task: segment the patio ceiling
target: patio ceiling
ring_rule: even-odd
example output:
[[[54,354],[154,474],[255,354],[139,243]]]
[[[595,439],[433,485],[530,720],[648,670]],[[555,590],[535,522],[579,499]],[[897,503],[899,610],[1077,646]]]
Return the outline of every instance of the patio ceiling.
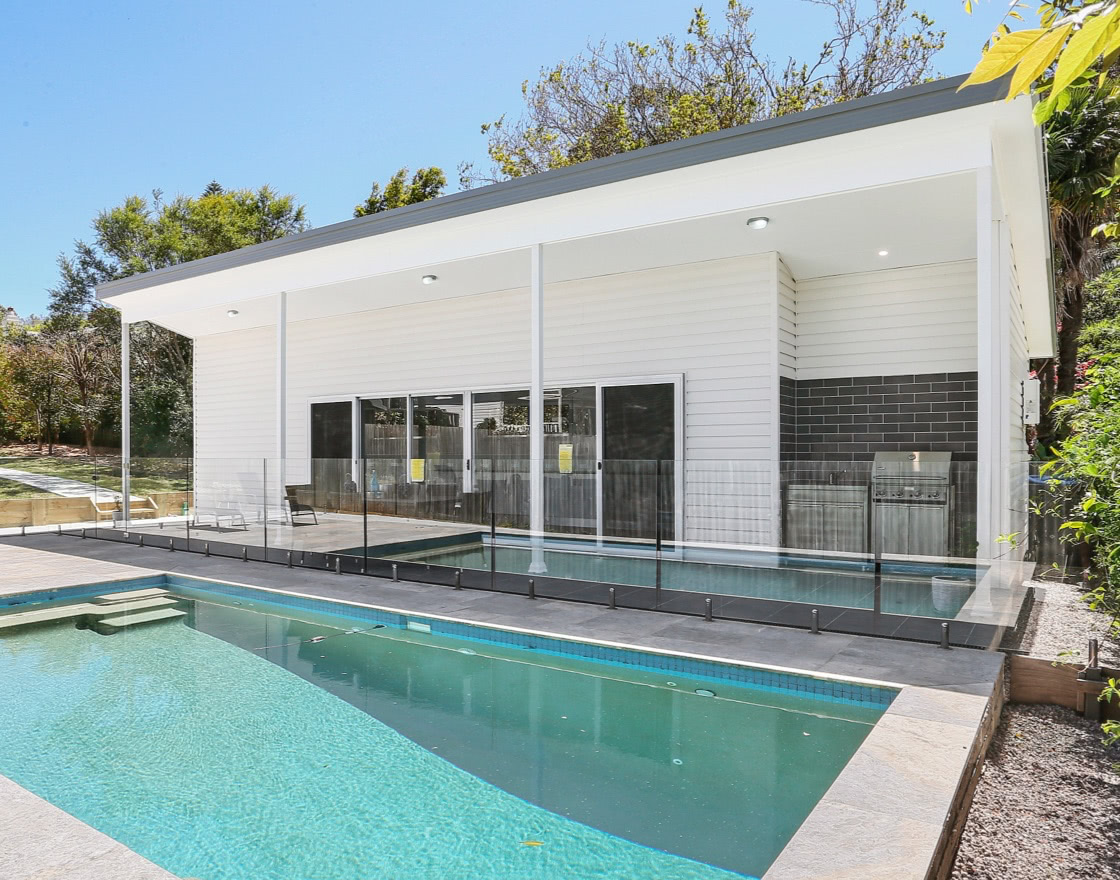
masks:
[[[975,258],[975,185],[972,173],[965,173],[782,204],[763,205],[723,214],[552,243],[545,248],[545,284],[596,276],[777,251],[798,279]],[[529,255],[521,248],[461,260],[420,265],[409,269],[288,292],[288,321],[299,321],[426,301],[451,299],[528,286]],[[265,296],[160,316],[156,322],[190,337],[275,324],[276,296]],[[750,229],[745,220],[760,214],[771,218],[768,228]],[[437,275],[436,283],[423,284],[424,274]],[[232,305],[239,313],[232,319],[225,314]]]

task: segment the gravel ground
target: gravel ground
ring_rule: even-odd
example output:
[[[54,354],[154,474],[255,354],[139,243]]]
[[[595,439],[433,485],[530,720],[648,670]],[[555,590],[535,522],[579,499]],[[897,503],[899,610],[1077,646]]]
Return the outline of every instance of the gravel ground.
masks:
[[[1120,666],[1120,644],[1108,636],[1110,619],[1107,615],[1092,611],[1082,599],[1081,590],[1076,585],[1053,581],[1035,581],[1030,583],[1035,589],[1035,603],[1019,646],[1021,650],[1032,656],[1055,660],[1064,651],[1077,651],[1076,655],[1066,659],[1072,663],[1085,663],[1088,639],[1096,637],[1100,642],[1101,661],[1105,665]]]
[[[1091,880],[1120,880],[1120,777],[1110,766],[1120,761],[1120,747],[1104,748],[1099,726],[1065,709],[1049,706],[1007,705],[975,795],[952,876],[956,880]]]

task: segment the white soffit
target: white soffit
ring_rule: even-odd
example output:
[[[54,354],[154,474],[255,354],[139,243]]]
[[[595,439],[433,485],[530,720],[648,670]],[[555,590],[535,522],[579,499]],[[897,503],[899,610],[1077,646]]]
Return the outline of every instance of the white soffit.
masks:
[[[975,179],[972,172],[865,190],[553,243],[545,248],[545,284],[688,263],[779,252],[796,279],[975,259]],[[515,250],[288,292],[288,320],[299,321],[421,302],[456,298],[527,287],[529,260],[527,250]],[[235,318],[226,317],[227,304],[159,316],[156,322],[191,337],[275,324],[277,298],[273,295],[237,301]],[[745,221],[757,211],[769,216],[770,224],[762,231],[748,228]],[[435,284],[422,284],[423,274],[437,275]]]
[[[536,242],[550,243],[730,212],[753,211],[765,206],[970,170],[990,162],[993,103],[958,110],[644,176],[310,250],[117,294],[108,293],[103,300],[121,310],[126,320],[154,320],[167,326],[181,325],[176,313],[236,304],[287,290],[291,292],[528,247]]]

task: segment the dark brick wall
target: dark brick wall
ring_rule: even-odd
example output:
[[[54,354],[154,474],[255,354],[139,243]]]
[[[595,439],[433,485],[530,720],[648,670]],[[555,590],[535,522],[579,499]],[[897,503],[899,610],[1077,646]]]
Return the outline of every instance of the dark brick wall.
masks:
[[[952,451],[954,461],[975,461],[977,456],[977,373],[959,372],[790,381],[782,380],[780,407],[781,423],[781,457],[786,460],[823,461],[868,461],[879,451]],[[786,382],[793,388],[793,407],[788,404]]]
[[[793,378],[780,377],[779,382],[780,447],[780,456],[781,460],[793,459],[796,455],[796,382]]]

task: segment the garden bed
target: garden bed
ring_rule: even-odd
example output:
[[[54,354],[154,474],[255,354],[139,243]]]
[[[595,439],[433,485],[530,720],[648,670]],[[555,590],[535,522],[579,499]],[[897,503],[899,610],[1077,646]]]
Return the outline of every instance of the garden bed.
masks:
[[[1120,761],[1120,748],[1103,746],[1100,725],[1084,719],[1071,710],[1050,706],[1007,705],[979,781],[951,876],[957,880],[1093,880],[1120,880],[1120,776],[1111,767]]]

